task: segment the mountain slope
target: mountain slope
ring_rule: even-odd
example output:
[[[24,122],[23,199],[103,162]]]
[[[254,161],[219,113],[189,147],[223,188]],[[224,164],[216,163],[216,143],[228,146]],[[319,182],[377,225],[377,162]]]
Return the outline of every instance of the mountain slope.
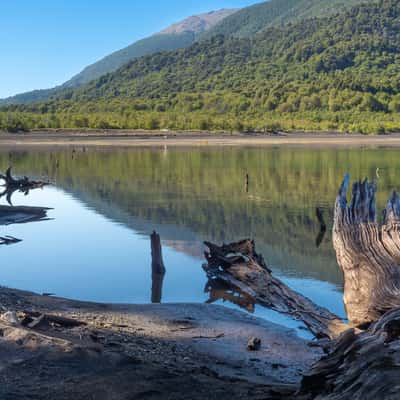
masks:
[[[332,87],[338,87],[339,78],[351,77],[351,81],[340,82],[342,86],[373,92],[388,92],[399,89],[398,79],[400,46],[398,39],[398,33],[400,26],[400,2],[393,0],[381,1],[367,6],[358,6],[347,12],[330,17],[309,19],[293,25],[270,29],[250,39],[215,37],[208,41],[194,44],[190,48],[167,53],[161,53],[141,58],[127,64],[115,73],[106,75],[75,92],[73,96],[75,100],[122,97],[133,98],[141,97],[148,98],[169,97],[180,92],[209,92],[223,90],[248,93],[254,96],[262,88],[270,92],[271,83],[280,83],[283,78],[285,82],[308,82],[312,85],[316,79],[329,79],[331,73],[336,79],[331,82]],[[381,75],[387,71],[389,76]]]
[[[181,48],[189,47],[195,40],[198,35],[211,28],[223,19],[235,13],[238,9],[223,9],[199,15],[192,16],[165,29],[159,33],[144,39],[138,41],[127,47],[113,53],[107,56],[95,63],[87,67],[82,71],[60,86],[50,89],[37,90],[20,94],[4,99],[0,99],[0,105],[29,103],[33,102],[44,101],[66,88],[74,88],[85,84],[107,73],[115,71],[128,62],[136,58],[162,51],[169,51]]]
[[[328,17],[306,19],[291,25],[271,28],[250,38],[225,37],[221,35],[195,44],[186,49],[143,57],[127,64],[114,73],[106,75],[77,90],[66,91],[55,100],[47,104],[7,109],[35,113],[28,116],[45,125],[50,113],[59,118],[58,123],[62,127],[135,128],[210,129],[264,129],[277,121],[286,128],[331,129],[377,132],[400,128],[400,3],[396,0],[381,0],[365,5],[359,5],[345,12]]]
[[[304,18],[329,15],[343,9],[363,2],[363,0],[272,0],[244,8],[220,22],[213,28],[201,35],[201,39],[206,39],[219,34],[230,36],[244,37],[253,35],[267,28],[272,26],[290,22],[294,22]]]
[[[114,53],[91,65],[63,85],[65,87],[74,87],[82,85],[91,81],[105,74],[116,70],[128,62],[136,58],[162,51],[168,51],[188,47],[195,41],[196,35],[200,34],[211,28],[226,17],[231,15],[237,11],[237,9],[224,9],[203,14],[192,16],[161,31],[160,33],[138,41],[131,45]]]

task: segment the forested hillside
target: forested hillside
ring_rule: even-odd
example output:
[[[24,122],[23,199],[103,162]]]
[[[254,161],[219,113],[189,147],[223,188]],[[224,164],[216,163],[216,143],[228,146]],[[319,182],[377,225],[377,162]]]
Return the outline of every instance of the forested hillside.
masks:
[[[365,2],[365,0],[270,0],[243,9],[223,20],[213,28],[202,34],[201,39],[210,38],[216,35],[221,34],[228,36],[246,37],[251,36],[272,26],[276,26],[310,17],[320,16],[324,16],[335,13],[343,9]]]
[[[240,38],[219,36],[193,45],[188,49],[152,55],[133,61],[112,74],[106,75],[79,90],[65,92],[58,98],[46,104],[8,108],[8,111],[24,111],[26,114],[14,114],[14,118],[21,119],[28,126],[69,127],[203,129],[241,130],[246,129],[326,129],[372,133],[382,133],[388,130],[400,129],[400,3],[395,0],[381,1],[365,5],[359,5],[348,11],[330,17],[306,19],[294,24],[271,28],[251,38]],[[9,114],[3,121],[3,126],[11,122]]]
[[[237,11],[236,9],[224,9],[203,14],[192,16],[169,27],[156,34],[138,41],[101,59],[85,68],[79,73],[63,84],[54,88],[41,90],[36,90],[24,93],[5,99],[0,99],[0,105],[15,104],[23,104],[35,102],[45,101],[67,88],[76,88],[100,77],[105,74],[115,71],[130,61],[143,56],[153,54],[162,51],[169,51],[188,47],[195,42],[198,35],[206,31],[225,18],[231,15]]]

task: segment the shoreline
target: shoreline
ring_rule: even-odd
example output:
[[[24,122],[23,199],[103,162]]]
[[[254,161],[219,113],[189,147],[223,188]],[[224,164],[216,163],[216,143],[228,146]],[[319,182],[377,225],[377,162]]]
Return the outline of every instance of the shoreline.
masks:
[[[117,398],[122,400],[136,398],[164,399],[166,395],[176,399],[227,399],[241,398],[256,399],[269,398],[270,391],[281,391],[286,394],[294,393],[306,369],[321,357],[323,349],[298,337],[294,331],[247,314],[220,306],[203,304],[165,304],[131,305],[81,302],[0,287],[0,398],[24,399],[29,396],[40,399],[57,399]],[[247,351],[247,341],[253,337],[261,338],[261,348],[257,351]],[[66,320],[65,326],[48,322],[54,317]],[[32,322],[25,323],[28,316],[36,315]],[[13,312],[17,319],[5,318]],[[140,396],[151,392],[151,396]]]
[[[315,133],[268,134],[216,133],[188,132],[173,132],[111,131],[95,131],[91,132],[77,131],[54,131],[48,132],[39,131],[35,132],[13,134],[0,132],[0,147],[73,146],[102,147],[203,147],[211,146],[246,147],[281,146],[311,146],[315,147],[332,146],[340,147],[345,146],[400,146],[400,134],[373,136],[332,133],[327,132]]]

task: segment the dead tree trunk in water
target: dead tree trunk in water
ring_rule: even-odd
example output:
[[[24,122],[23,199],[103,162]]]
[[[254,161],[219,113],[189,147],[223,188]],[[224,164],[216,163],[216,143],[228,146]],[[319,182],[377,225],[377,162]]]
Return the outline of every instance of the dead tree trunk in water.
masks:
[[[162,290],[163,282],[166,271],[163,260],[162,255],[162,249],[160,236],[154,231],[151,235],[151,244],[152,266],[152,294],[151,299],[152,303],[161,303],[162,295]]]
[[[351,202],[347,205],[346,195],[350,180],[347,174],[336,198],[333,233],[333,241],[338,263],[343,271],[344,279],[344,301],[349,321],[355,326],[364,327],[377,320],[386,312],[400,306],[400,199],[397,193],[393,192],[384,211],[384,219],[382,227],[377,223],[375,201],[376,185],[367,181],[354,183]]]

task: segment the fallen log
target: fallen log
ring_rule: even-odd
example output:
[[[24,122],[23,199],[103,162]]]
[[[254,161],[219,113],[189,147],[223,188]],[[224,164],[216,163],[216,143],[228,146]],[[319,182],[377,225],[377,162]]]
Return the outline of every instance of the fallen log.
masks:
[[[349,321],[356,327],[365,328],[384,314],[389,311],[400,306],[400,196],[395,192],[391,195],[384,211],[384,220],[382,225],[377,224],[375,199],[376,185],[367,180],[355,182],[353,186],[351,202],[347,204],[346,195],[350,181],[349,175],[347,174],[339,191],[336,201],[335,208],[333,234],[333,241],[338,263],[343,272],[344,280],[344,301]]]
[[[254,298],[257,303],[263,306],[288,315],[303,322],[317,338],[336,338],[343,332],[349,328],[340,318],[324,308],[318,306],[305,297],[291,289],[281,281],[272,275],[271,271],[267,266],[262,256],[256,253],[254,241],[244,240],[240,242],[221,246],[206,242],[209,251],[205,253],[207,261],[203,266],[209,279],[219,279],[234,287],[238,287],[241,291]]]
[[[5,182],[5,186],[8,188],[14,188],[22,190],[27,190],[31,189],[40,188],[44,186],[49,184],[49,182],[31,180],[27,177],[26,176],[20,179],[17,179],[12,176],[11,171],[11,167],[9,167],[6,171],[5,175],[1,174],[0,175],[0,179],[4,180]]]

